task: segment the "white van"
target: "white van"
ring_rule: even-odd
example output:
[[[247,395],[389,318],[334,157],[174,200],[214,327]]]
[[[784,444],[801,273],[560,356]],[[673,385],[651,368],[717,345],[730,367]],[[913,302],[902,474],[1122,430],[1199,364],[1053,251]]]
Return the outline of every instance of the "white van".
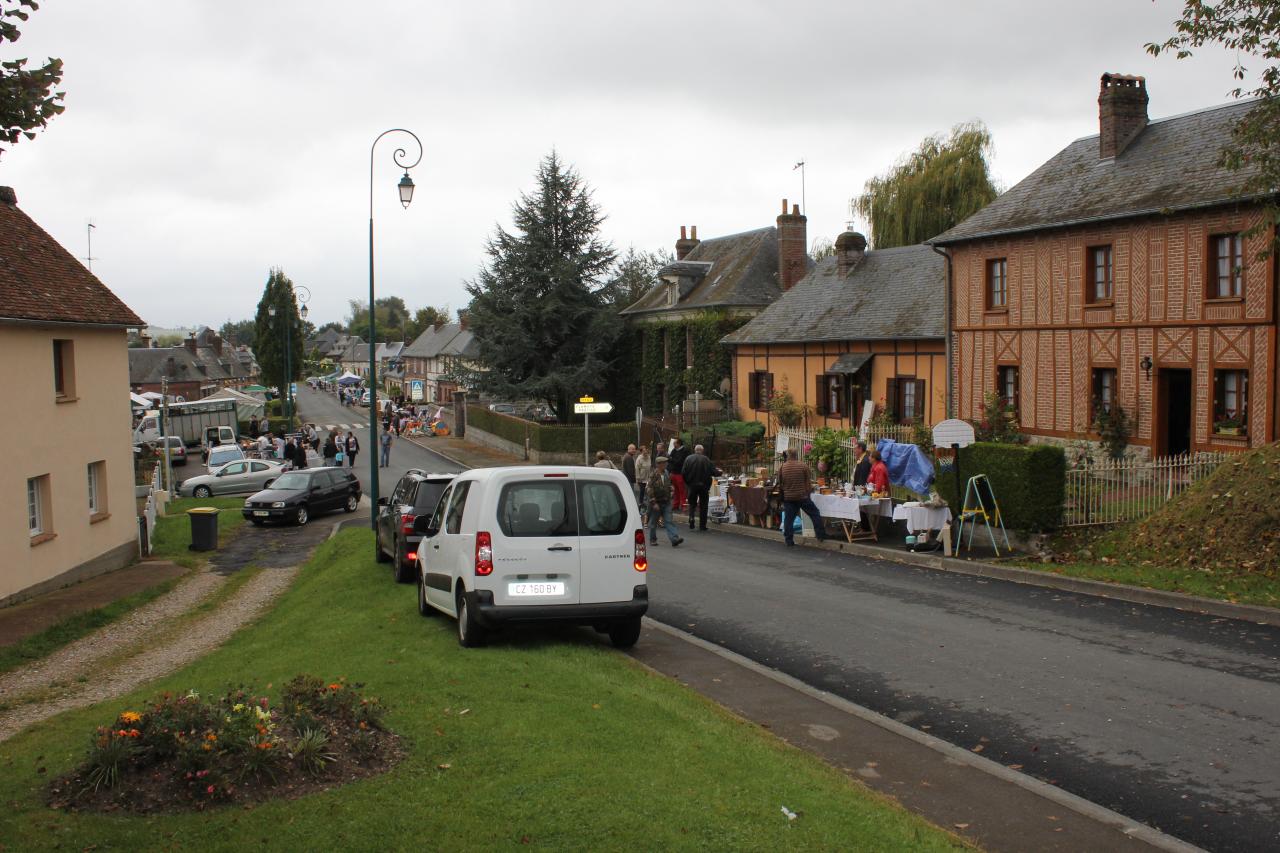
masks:
[[[557,621],[593,625],[621,649],[635,645],[648,604],[646,540],[634,494],[620,471],[590,467],[522,466],[470,470],[459,474],[442,497],[431,517],[419,516],[414,529],[424,536],[417,549],[419,612],[426,617],[437,610],[457,618],[459,643],[467,648],[482,644],[488,632],[510,622]]]

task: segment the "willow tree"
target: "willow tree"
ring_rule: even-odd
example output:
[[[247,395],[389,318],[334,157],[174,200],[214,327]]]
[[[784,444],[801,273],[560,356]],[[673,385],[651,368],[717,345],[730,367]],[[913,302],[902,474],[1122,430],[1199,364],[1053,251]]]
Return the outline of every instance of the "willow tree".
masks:
[[[853,200],[854,211],[871,222],[871,242],[877,249],[918,244],[950,228],[990,203],[999,194],[991,181],[987,159],[991,152],[991,136],[984,124],[974,122],[957,125],[947,139],[939,135],[927,137],[919,147],[886,173],[868,180],[861,195]]]

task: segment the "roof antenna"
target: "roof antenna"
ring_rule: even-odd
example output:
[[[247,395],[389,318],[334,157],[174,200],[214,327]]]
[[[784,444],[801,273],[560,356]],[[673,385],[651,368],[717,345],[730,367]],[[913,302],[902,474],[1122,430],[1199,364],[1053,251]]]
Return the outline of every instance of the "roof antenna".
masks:
[[[807,215],[807,207],[805,195],[805,161],[803,158],[793,166],[793,172],[797,169],[801,170],[802,188],[802,196],[801,213]]]
[[[90,272],[92,271],[92,261],[96,259],[92,255],[91,243],[92,241],[92,232],[97,228],[91,219],[87,223],[87,237],[88,249],[86,257],[84,259]]]

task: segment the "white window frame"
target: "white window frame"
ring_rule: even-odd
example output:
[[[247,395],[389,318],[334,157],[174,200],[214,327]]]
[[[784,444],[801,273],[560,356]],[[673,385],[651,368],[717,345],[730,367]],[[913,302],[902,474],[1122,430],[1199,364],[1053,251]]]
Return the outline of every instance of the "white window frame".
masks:
[[[98,472],[98,463],[89,463],[87,466],[87,479],[89,503],[89,515],[96,515],[100,510],[99,490],[100,486]]]
[[[27,501],[29,520],[29,533],[32,538],[44,534],[43,501],[43,496],[39,477],[27,479]]]

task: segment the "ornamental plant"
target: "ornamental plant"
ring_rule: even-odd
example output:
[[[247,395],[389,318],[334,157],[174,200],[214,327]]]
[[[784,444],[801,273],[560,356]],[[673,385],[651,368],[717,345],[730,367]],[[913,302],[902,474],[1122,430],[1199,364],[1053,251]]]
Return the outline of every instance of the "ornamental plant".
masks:
[[[53,807],[148,812],[207,807],[218,802],[256,801],[278,789],[291,795],[336,784],[338,779],[360,778],[385,770],[398,754],[394,737],[384,727],[385,706],[376,698],[365,695],[361,685],[300,675],[286,684],[281,704],[245,685],[208,700],[193,691],[180,695],[163,693],[138,708],[124,710],[108,725],[97,727],[83,764],[50,785],[50,802]]]
[[[801,425],[809,412],[809,407],[799,404],[789,390],[785,386],[781,391],[774,391],[768,402],[768,410],[782,428],[794,428]]]
[[[824,476],[836,482],[843,482],[849,477],[848,462],[849,452],[845,444],[853,435],[852,430],[840,430],[824,427],[815,432],[811,447],[806,458],[814,464],[819,476]]]

